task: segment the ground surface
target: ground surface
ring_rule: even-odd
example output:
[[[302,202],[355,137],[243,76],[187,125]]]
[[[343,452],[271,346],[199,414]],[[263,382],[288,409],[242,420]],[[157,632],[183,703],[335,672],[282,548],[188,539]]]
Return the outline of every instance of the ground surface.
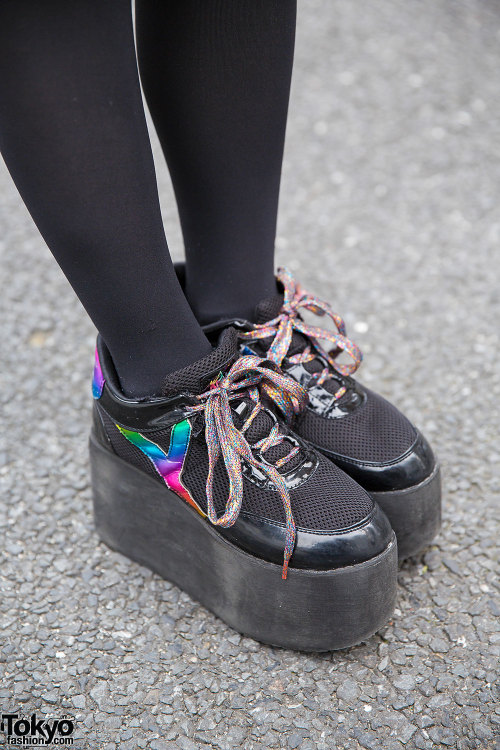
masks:
[[[86,449],[94,330],[42,242],[2,167],[0,176],[2,366],[0,396],[2,407],[1,493],[0,708],[4,711],[75,716],[79,748],[133,750],[140,748],[296,749],[494,748],[500,714],[494,695],[500,643],[495,556],[498,544],[500,358],[499,349],[500,7],[496,0],[468,2],[445,0],[309,0],[301,3],[296,64],[283,185],[278,245],[280,262],[286,261],[305,283],[341,310],[366,356],[361,378],[399,404],[428,433],[443,463],[445,492],[443,533],[422,558],[405,563],[400,573],[399,601],[393,620],[367,643],[337,654],[306,655],[264,647],[231,631],[177,589],[99,544],[93,532]],[[160,179],[167,231],[177,258],[181,247],[170,189],[161,166]]]

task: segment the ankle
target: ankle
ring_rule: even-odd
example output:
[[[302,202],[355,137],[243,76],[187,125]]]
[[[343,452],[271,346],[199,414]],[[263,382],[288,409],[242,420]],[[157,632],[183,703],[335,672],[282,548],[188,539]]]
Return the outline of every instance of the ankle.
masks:
[[[165,379],[168,374],[187,366],[204,357],[212,351],[211,344],[199,328],[199,332],[195,330],[193,335],[183,337],[181,341],[174,336],[159,335],[153,338],[143,336],[140,342],[130,342],[130,346],[126,349],[110,350],[110,358],[116,371],[117,378],[124,395],[129,398],[140,399],[155,397],[161,395]]]
[[[263,277],[255,282],[241,277],[223,280],[219,278],[215,284],[207,280],[202,284],[199,279],[186,278],[185,294],[198,322],[203,326],[218,320],[238,318],[252,320],[254,319],[256,309],[261,301],[276,294],[276,281],[273,275],[269,278]]]

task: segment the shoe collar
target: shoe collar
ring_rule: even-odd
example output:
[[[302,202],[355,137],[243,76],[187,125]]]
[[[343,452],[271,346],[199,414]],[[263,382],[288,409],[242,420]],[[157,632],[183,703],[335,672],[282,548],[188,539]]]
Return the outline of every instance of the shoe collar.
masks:
[[[237,341],[237,334],[234,328],[229,327],[222,330],[218,339],[218,345],[205,357],[189,366],[169,374],[165,377],[162,395],[138,399],[130,398],[123,393],[111,355],[102,337],[98,335],[97,339],[93,382],[92,387],[94,398],[115,420],[123,424],[143,429],[167,426],[185,417],[185,407],[196,403],[196,395],[203,392],[220,372],[224,372],[239,356]]]

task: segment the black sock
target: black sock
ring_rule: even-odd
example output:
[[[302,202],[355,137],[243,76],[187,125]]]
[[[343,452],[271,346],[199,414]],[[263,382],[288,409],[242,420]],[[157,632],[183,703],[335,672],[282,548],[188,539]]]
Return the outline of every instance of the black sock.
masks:
[[[275,294],[274,269],[274,247],[280,178],[294,47],[296,0],[136,0],[139,63],[144,90],[171,173],[181,218],[186,249],[186,293],[192,307],[202,323],[230,315],[249,316],[260,299]]]
[[[134,45],[130,0],[1,0],[0,15],[0,147],[8,167],[33,219],[109,348],[126,394],[145,395],[158,392],[164,375],[206,355],[210,348],[175,278],[163,230],[150,144],[141,99]]]

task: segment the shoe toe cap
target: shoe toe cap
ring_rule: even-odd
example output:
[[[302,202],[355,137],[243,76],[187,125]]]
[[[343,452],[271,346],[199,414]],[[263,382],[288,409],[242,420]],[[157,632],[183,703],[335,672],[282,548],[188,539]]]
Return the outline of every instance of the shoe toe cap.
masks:
[[[381,396],[358,385],[364,396],[363,404],[355,411],[339,418],[320,417],[310,412],[303,421],[299,432],[366,489],[371,492],[404,489],[420,483],[430,476],[436,465],[435,457],[427,440],[399,410]]]
[[[423,482],[431,475],[436,466],[436,460],[430,445],[423,435],[416,430],[416,437],[411,446],[403,453],[389,461],[372,462],[357,460],[347,456],[333,455],[329,456],[369,492],[381,492],[407,489]]]
[[[382,553],[389,545],[393,537],[393,532],[387,517],[375,502],[372,511],[365,520],[356,526],[349,528],[337,530],[326,530],[321,532],[305,529],[297,529],[297,540],[291,563],[293,567],[320,569],[332,569],[357,564],[371,559]]]
[[[322,514],[315,503],[314,514],[310,508],[306,514],[303,508],[295,508],[294,513],[296,524],[296,541],[289,567],[316,570],[329,570],[352,565],[372,559],[386,550],[393,537],[393,531],[385,514],[363,489],[337,467],[330,463],[331,473],[335,475],[338,486],[340,477],[345,490],[345,495],[325,491],[321,499]],[[222,530],[223,535],[246,551],[281,565],[286,541],[286,526],[281,522],[243,511],[233,526]],[[354,493],[357,493],[357,506],[354,512]],[[343,503],[351,510],[348,516]],[[349,521],[343,525],[342,517]],[[321,463],[329,463],[323,458]]]

